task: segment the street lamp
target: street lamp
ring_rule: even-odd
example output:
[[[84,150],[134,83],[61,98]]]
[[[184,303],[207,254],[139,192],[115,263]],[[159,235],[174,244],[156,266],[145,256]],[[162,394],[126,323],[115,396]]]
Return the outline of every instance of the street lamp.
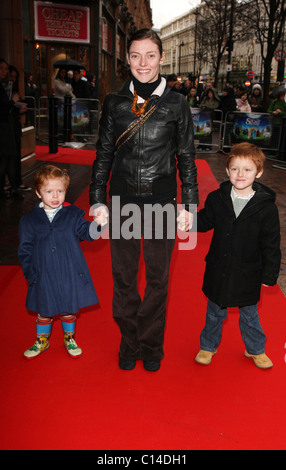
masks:
[[[226,79],[228,84],[230,81],[231,72],[232,66],[231,67],[232,62],[232,58],[231,60],[232,55],[233,45],[233,22],[235,7],[235,0],[231,0],[230,20],[229,33],[229,37],[227,42],[227,46],[226,48],[228,52],[228,66],[227,75]]]
[[[198,19],[197,20],[199,13],[197,7],[194,13],[195,15],[195,37],[194,54],[194,68],[193,72],[195,78],[196,76],[196,67],[197,49],[197,35]]]
[[[181,47],[185,45],[183,41],[179,44],[179,75],[181,75]]]

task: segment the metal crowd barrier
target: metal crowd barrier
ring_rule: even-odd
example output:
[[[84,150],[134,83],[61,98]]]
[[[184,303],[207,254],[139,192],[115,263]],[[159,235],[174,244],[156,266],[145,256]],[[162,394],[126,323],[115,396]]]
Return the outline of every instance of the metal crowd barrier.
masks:
[[[272,115],[268,113],[244,113],[236,111],[234,112],[228,112],[225,118],[223,134],[222,149],[227,150],[235,143],[246,141],[250,142],[256,145],[265,152],[270,152],[274,154],[278,154],[280,148],[281,150],[282,125],[274,125]]]
[[[26,127],[33,126],[36,130],[37,124],[37,103],[35,97],[31,96],[26,96],[25,99],[28,109],[26,113],[25,125]]]
[[[194,124],[194,141],[196,149],[205,154],[215,153],[222,150],[227,152],[234,143],[244,141],[250,141],[267,153],[273,154],[281,160],[286,160],[286,118],[282,119],[282,124],[278,126],[273,124],[273,117],[268,113],[254,113],[228,112],[224,121],[222,110],[209,111],[207,115],[204,110],[197,108],[191,108]],[[100,102],[96,99],[71,99],[71,134],[73,141],[84,142],[91,140],[93,144],[98,134],[100,111]],[[26,115],[26,126],[34,126],[37,139],[45,143],[49,142],[49,100],[47,96],[41,96],[37,103],[35,98],[31,96],[26,96],[28,107]],[[63,144],[67,139],[63,132],[64,124],[63,98],[58,98],[58,142]]]
[[[194,126],[194,142],[196,150],[200,150],[200,153],[207,154],[214,153],[218,151],[221,147],[221,141],[223,122],[223,115],[222,111],[217,109],[213,111],[205,110],[198,108],[191,108]]]
[[[87,142],[92,140],[93,144],[98,133],[100,110],[100,101],[96,99],[77,99],[71,98],[71,139],[80,142]],[[46,143],[49,141],[49,100],[47,96],[41,96],[38,102],[38,106],[35,110],[35,126],[37,139]],[[64,127],[64,98],[57,98],[58,114],[58,143],[66,143],[67,137],[63,131]]]

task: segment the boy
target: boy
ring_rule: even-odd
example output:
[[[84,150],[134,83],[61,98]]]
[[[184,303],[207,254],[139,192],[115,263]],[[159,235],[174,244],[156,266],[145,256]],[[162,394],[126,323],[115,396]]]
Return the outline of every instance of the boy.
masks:
[[[204,207],[198,214],[197,229],[199,233],[214,229],[213,235],[209,251],[206,257],[206,266],[203,284],[203,292],[208,298],[206,322],[200,338],[200,350],[195,359],[199,364],[209,365],[221,340],[223,322],[227,315],[227,307],[239,307],[240,318],[239,323],[242,338],[246,348],[245,356],[253,359],[256,366],[263,369],[271,368],[273,364],[265,353],[265,344],[266,338],[260,324],[256,305],[260,298],[261,285],[272,286],[276,284],[279,273],[281,259],[280,242],[280,227],[278,211],[275,202],[275,193],[271,189],[256,181],[262,175],[265,155],[258,147],[249,143],[239,143],[232,147],[226,165],[226,171],[230,180],[222,183],[219,189],[209,194]]]

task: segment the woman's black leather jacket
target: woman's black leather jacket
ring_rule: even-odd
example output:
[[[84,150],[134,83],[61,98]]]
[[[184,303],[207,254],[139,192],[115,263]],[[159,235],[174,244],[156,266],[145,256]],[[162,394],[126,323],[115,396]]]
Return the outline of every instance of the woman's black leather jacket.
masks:
[[[119,195],[122,200],[141,203],[163,201],[176,196],[177,186],[177,166],[182,186],[182,204],[198,204],[197,171],[194,158],[195,154],[192,116],[188,105],[184,96],[178,93],[164,91],[159,106],[134,136],[118,150],[115,143],[120,135],[133,123],[139,118],[131,111],[133,94],[129,91],[129,81],[123,90],[108,95],[104,102],[100,123],[99,138],[97,144],[97,153],[92,172],[92,182],[90,188],[90,205],[98,203],[106,204],[106,188],[111,173],[110,188],[110,195]],[[159,100],[158,96],[152,95],[147,105],[146,112]]]

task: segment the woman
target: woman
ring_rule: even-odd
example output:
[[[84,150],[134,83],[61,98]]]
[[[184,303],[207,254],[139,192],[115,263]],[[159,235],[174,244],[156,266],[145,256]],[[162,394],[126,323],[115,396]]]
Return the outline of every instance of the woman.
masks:
[[[96,81],[96,75],[93,73],[88,73],[87,77],[87,81],[89,89],[89,97],[92,99],[97,99]]]
[[[106,186],[111,173],[109,211],[111,256],[114,285],[113,298],[113,315],[121,331],[122,336],[119,355],[119,365],[121,369],[128,370],[134,369],[137,360],[141,359],[146,370],[157,371],[164,356],[163,346],[168,288],[169,266],[175,241],[176,225],[175,209],[176,205],[176,165],[178,165],[180,178],[182,183],[182,204],[198,204],[197,173],[194,160],[193,125],[188,103],[182,94],[170,92],[165,79],[160,76],[159,69],[164,59],[161,40],[153,30],[144,29],[135,32],[128,42],[127,51],[127,58],[131,71],[131,78],[121,91],[109,95],[104,102],[97,146],[97,157],[93,165],[92,182],[90,189],[90,204],[106,204]],[[151,222],[145,211],[154,204],[162,209],[173,207],[173,238],[166,227],[166,217],[162,228],[161,238],[156,236],[154,224],[149,232],[147,224]],[[147,282],[144,297],[141,301],[137,288],[138,265],[141,248],[141,231],[143,236],[143,249]],[[179,216],[179,227],[189,230],[188,211],[182,211]],[[104,209],[99,207],[95,212],[95,221],[102,224],[106,221],[107,214]],[[130,203],[134,214],[132,221],[133,235],[126,228],[129,222]],[[120,207],[117,203],[120,196]]]
[[[59,69],[59,70],[55,78],[54,87],[55,91],[55,95],[62,98],[66,95],[70,95],[73,96],[71,84],[66,81],[67,73],[66,69]]]
[[[17,190],[17,162],[16,155],[17,155],[15,134],[14,129],[14,111],[15,105],[19,100],[19,94],[14,92],[13,92],[10,100],[7,94],[5,87],[5,82],[8,76],[8,64],[4,59],[0,59],[0,198],[10,197],[16,199],[23,199],[23,197]],[[10,187],[9,192],[5,193],[4,188],[6,175],[8,176]]]
[[[200,108],[203,109],[214,111],[216,109],[218,109],[220,102],[220,100],[216,93],[214,89],[210,88],[209,87],[206,91],[206,94],[201,103]]]
[[[251,107],[248,101],[248,95],[246,91],[243,91],[241,94],[240,98],[238,98],[236,99],[237,107],[240,112],[247,113],[251,113]]]
[[[214,118],[214,113],[216,109],[218,109],[220,102],[220,100],[216,93],[215,89],[211,88],[207,88],[205,92],[205,95],[199,107],[203,110],[211,112],[211,127],[213,127],[212,122]],[[206,144],[202,147],[205,150],[212,150],[212,131],[209,135],[205,135],[202,140],[200,140],[202,144]],[[202,146],[198,146],[197,149],[198,149]]]
[[[263,99],[261,86],[259,84],[255,84],[252,89],[252,93],[249,97],[249,103],[251,107],[252,112],[255,113],[264,113]]]
[[[199,97],[197,93],[197,88],[194,86],[192,86],[189,93],[188,98],[189,106],[194,108],[198,108],[199,106]]]

